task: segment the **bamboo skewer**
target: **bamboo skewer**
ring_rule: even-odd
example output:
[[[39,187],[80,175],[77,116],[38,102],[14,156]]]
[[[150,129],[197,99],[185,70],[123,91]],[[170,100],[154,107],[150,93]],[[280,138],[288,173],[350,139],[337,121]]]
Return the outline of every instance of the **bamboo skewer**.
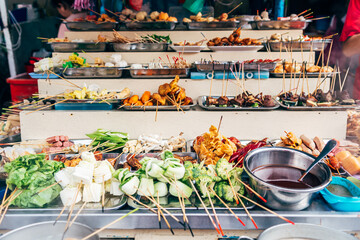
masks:
[[[50,70],[48,70],[49,72],[57,76],[63,80],[80,89],[82,89],[82,88],[74,83],[73,83],[70,81],[64,78]]]
[[[258,193],[254,190],[248,185],[242,181],[242,180],[237,177],[236,176],[236,180],[240,182],[242,184],[249,190],[253,193],[259,198],[266,203],[268,201],[265,199]]]
[[[11,194],[10,194],[8,198],[5,199],[5,201],[3,201],[0,207],[0,215],[3,209],[4,205],[6,205],[8,201],[12,198],[18,189],[16,187]]]
[[[302,15],[303,14],[304,14],[312,9],[310,8],[302,12],[297,15],[298,17]]]
[[[221,235],[224,236],[224,233],[221,226],[220,222],[216,213],[215,208],[213,204],[212,199],[211,200],[210,194],[208,190],[206,190],[208,197],[212,210],[214,214],[215,219],[218,225]]]
[[[105,201],[105,185],[104,174],[102,177],[103,182],[102,180],[102,184],[103,192],[102,195],[102,213],[104,213]]]
[[[61,181],[61,180],[58,182],[56,182],[48,186],[33,194],[32,196],[34,196],[42,192],[47,190],[52,187],[60,183]]]
[[[158,208],[157,212],[159,225],[159,229],[162,229],[161,222],[161,217],[160,208]],[[157,200],[158,204],[160,204],[159,197],[159,192],[157,192]]]
[[[281,219],[285,221],[294,225],[295,225],[295,223],[288,219],[269,209],[246,197],[240,194],[238,194],[239,196],[256,205],[261,208],[262,208],[267,211],[275,215]]]
[[[8,189],[8,185],[7,183],[6,187],[2,201],[0,208],[0,212],[1,214],[2,210],[6,197]]]
[[[235,200],[236,200],[236,204],[239,204],[239,202],[238,198],[236,194],[236,192],[232,184],[229,176],[228,173],[226,173],[228,181],[229,181],[229,184],[233,193]]]
[[[340,87],[340,91],[342,91],[345,84],[345,82],[347,78],[350,68],[350,64],[349,63],[349,67],[348,67],[345,75],[344,80],[341,86]]]
[[[64,99],[64,100],[54,103],[55,104],[46,105],[43,107],[30,112],[25,113],[27,114],[30,114],[35,112],[40,111],[44,109],[48,108],[57,104],[67,101],[69,99]]]
[[[239,198],[240,202],[244,209],[247,214],[252,222],[256,229],[258,229],[258,227],[256,223],[248,210],[245,205],[241,198]]]
[[[149,206],[136,199],[136,198],[130,195],[125,194],[128,196],[128,197],[134,201],[135,201],[141,205],[148,209],[152,212],[156,214],[157,214],[157,211],[152,208]]]
[[[77,198],[79,193],[82,186],[82,180],[78,185],[77,192],[76,192],[74,200],[70,207],[70,211],[69,212],[67,221],[65,229],[64,234],[66,233],[69,227],[69,223],[71,218],[72,212],[73,212],[76,201]]]
[[[23,192],[22,190],[19,192],[14,196],[12,196],[11,200],[10,198],[5,208],[4,212],[3,212],[0,220],[0,224],[1,224],[5,216],[7,211],[13,200],[14,200]]]
[[[139,210],[139,208],[137,208],[133,210],[121,217],[108,224],[94,232],[87,236],[81,239],[81,240],[85,240],[95,235],[104,230],[112,225],[116,223],[133,213]]]
[[[243,2],[240,2],[240,3],[228,12],[227,15],[229,15],[231,13],[243,4]]]
[[[76,214],[72,220],[69,225],[69,229],[70,228],[77,218],[82,210],[83,210],[87,203],[88,202],[84,202],[83,204]]]
[[[220,232],[215,223],[208,210],[206,206],[201,198],[201,197],[195,187],[191,180],[189,181],[191,184],[193,189],[197,196],[204,208],[212,224],[216,230],[219,235],[220,233]]]
[[[326,16],[324,17],[314,18],[310,20],[314,21],[323,19],[330,18],[330,16]]]
[[[54,226],[56,224],[58,220],[64,212],[67,206],[65,204],[59,214],[55,220],[53,224]]]
[[[243,226],[245,226],[244,222],[239,218],[227,204],[219,197],[213,189],[209,188],[210,190],[219,200],[233,215]]]
[[[163,211],[166,213],[176,221],[182,225],[183,225],[179,219],[168,211],[167,209],[163,207],[151,198],[148,196],[143,192],[139,189],[137,190],[145,196],[143,197],[145,197],[152,202]],[[156,213],[155,209],[154,212]]]
[[[309,12],[311,13],[307,13],[307,14],[303,16],[305,18],[309,16],[315,12]]]
[[[97,15],[101,16],[101,14],[89,8],[88,9],[88,10],[96,14]]]
[[[160,213],[163,217],[166,224],[173,235],[174,235],[174,232],[171,226],[165,217],[162,211],[160,210],[159,209],[160,212]],[[156,202],[157,206],[162,206],[159,204],[161,203],[158,203],[148,189],[148,192],[151,197],[151,198],[154,202],[155,204]],[[158,207],[158,209],[160,208]]]

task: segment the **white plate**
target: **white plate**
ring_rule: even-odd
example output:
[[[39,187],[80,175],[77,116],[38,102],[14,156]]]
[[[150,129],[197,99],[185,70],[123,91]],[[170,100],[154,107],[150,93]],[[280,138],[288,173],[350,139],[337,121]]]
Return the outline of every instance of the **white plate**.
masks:
[[[241,51],[256,52],[260,50],[265,46],[262,45],[248,45],[244,46],[208,46],[209,49],[216,52],[217,51]]]
[[[171,45],[170,47],[177,52],[186,52],[190,53],[199,52],[202,50],[204,50],[206,46],[177,46]]]

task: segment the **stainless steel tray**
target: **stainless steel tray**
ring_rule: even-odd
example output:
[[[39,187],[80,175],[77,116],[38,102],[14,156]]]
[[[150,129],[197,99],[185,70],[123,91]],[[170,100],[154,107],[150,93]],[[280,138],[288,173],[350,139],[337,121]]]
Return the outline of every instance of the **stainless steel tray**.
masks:
[[[113,29],[117,30],[119,26],[119,23],[117,22],[64,22],[67,28],[71,31],[106,31],[104,30],[112,31]]]
[[[132,78],[173,78],[177,75],[180,77],[184,78],[188,77],[190,72],[190,68],[183,68],[181,69],[171,68],[151,69],[145,68],[141,68],[143,69],[130,69],[130,74]]]
[[[346,105],[328,106],[318,106],[314,107],[302,106],[290,106],[286,105],[281,101],[277,99],[276,101],[278,102],[281,107],[287,110],[296,111],[344,111],[350,109],[355,109],[360,107],[357,105]]]
[[[106,43],[104,42],[55,42],[50,42],[49,45],[51,45],[52,50],[56,52],[70,52],[77,51],[96,52],[105,52],[106,48]]]
[[[281,21],[272,20],[270,21],[250,21],[249,23],[251,26],[253,30],[264,30],[283,29],[305,29],[311,21],[312,20],[300,21],[291,21],[287,20]]]
[[[49,154],[49,160],[54,160],[55,156],[59,155],[61,156],[65,156],[67,158],[71,158],[75,156],[81,156],[78,154],[65,154],[62,153],[58,154]],[[114,158],[118,157],[121,154],[117,153],[103,153],[102,156],[103,156],[103,160]]]
[[[167,196],[159,198],[160,205],[168,210],[181,210],[179,203],[178,198],[173,196]],[[201,203],[194,193],[189,199],[191,201],[190,203],[186,198],[184,202],[185,204],[186,210],[204,209]],[[228,210],[216,197],[212,198],[215,210]],[[156,208],[155,204],[149,201],[146,197],[142,197],[138,195],[135,198],[145,204],[152,208]],[[147,209],[141,205],[137,202],[132,199],[128,198],[127,204],[132,208]],[[244,209],[241,205],[237,205],[236,202],[226,202],[229,207],[234,210],[240,210]],[[255,207],[255,205],[243,199],[243,201],[247,209],[251,209]],[[208,198],[202,198],[204,203],[209,210],[211,209],[211,205]]]
[[[155,104],[155,106],[122,106],[120,109],[128,110],[133,111],[157,111],[155,110],[162,111],[182,111],[176,107],[178,106],[169,106],[171,105],[163,106],[158,106],[158,108]],[[181,109],[184,111],[189,111],[192,107],[196,106],[196,105],[195,101],[193,104],[189,105],[181,105]]]
[[[122,208],[127,202],[127,198],[125,195],[119,196],[113,196],[109,194],[105,194],[105,199],[104,210],[108,211],[109,210],[116,210]],[[19,208],[15,206],[13,206],[9,207],[9,210],[14,211],[26,211],[38,212],[40,213],[46,211],[60,211],[63,209],[63,205],[60,199],[60,197],[56,199],[46,207],[42,208]],[[102,211],[102,204],[103,203],[100,202],[96,203],[87,203],[84,208],[84,210],[89,211]],[[74,210],[76,210],[80,209],[84,202],[80,201],[80,202],[75,204],[74,206]]]
[[[197,70],[198,71],[202,72],[221,71],[226,71],[230,69],[230,67],[234,65],[236,63],[233,61],[229,62],[223,61],[218,61],[214,63],[208,62],[210,63],[204,63],[200,61],[195,61],[194,64]]]
[[[169,43],[120,43],[112,42],[114,43],[110,43],[110,44],[115,52],[126,52],[130,51],[143,52],[163,52],[167,51]]]
[[[310,78],[318,78],[319,76],[319,72],[306,72],[305,75],[306,76]],[[320,74],[320,78],[324,78],[325,77],[329,78],[333,76],[333,74],[337,74],[337,72],[333,73],[334,72],[325,72],[327,73],[322,73]],[[279,78],[283,78],[283,73],[276,73],[270,72],[271,77]],[[292,73],[292,77],[294,78],[299,77],[300,73]],[[291,77],[291,73],[285,73],[285,78],[289,78]],[[302,74],[301,72],[301,76],[302,78]]]
[[[82,68],[67,68],[61,71],[63,76],[66,78],[73,79],[95,78],[119,78],[121,77],[123,72],[123,68],[113,67],[86,67]]]
[[[75,103],[73,104],[80,103],[107,103],[112,104],[121,103],[123,99],[90,99],[68,99],[63,103]],[[57,98],[54,100],[60,100],[58,101],[65,100],[64,98],[63,98]]]
[[[256,52],[260,50],[265,46],[261,44],[262,45],[248,45],[230,46],[208,46],[208,47],[211,51],[218,52],[226,52],[230,51],[232,52],[236,51],[241,52]]]
[[[244,66],[244,70],[247,71],[258,71],[259,69],[263,71],[273,71],[275,68],[277,64],[277,62],[268,62],[264,63],[265,62],[261,63],[245,63]],[[238,67],[237,69],[239,69]]]
[[[123,164],[128,161],[127,160],[128,156],[134,155],[131,153],[124,153],[126,154],[122,154],[117,160],[115,164],[115,169],[117,169],[120,167],[119,165]],[[152,152],[148,153],[144,153],[136,154],[135,157],[139,159],[141,159],[145,157],[160,158],[160,156],[161,152]],[[177,155],[181,157],[188,156],[192,157],[194,159],[198,159],[198,157],[196,153],[194,152],[173,152],[174,155]]]
[[[125,22],[125,27],[129,30],[174,30],[178,22],[171,22],[161,21],[158,21],[154,22]]]
[[[238,107],[230,106],[226,107],[208,106],[206,104],[206,100],[208,96],[202,96],[198,97],[198,105],[202,108],[206,110],[213,111],[268,111],[277,109],[281,106],[280,105],[277,101],[274,100],[274,101],[276,105],[273,107]],[[219,96],[211,96],[214,98],[219,98]],[[234,96],[226,96],[229,98],[234,98]]]
[[[221,21],[219,22],[185,22],[182,24],[186,25],[187,29],[192,30],[201,30],[226,29],[232,29],[237,28],[238,24],[239,26],[240,21]]]
[[[326,48],[329,43],[331,43],[331,39],[325,39],[323,40],[306,41],[302,41],[276,42],[270,41],[268,42],[270,46],[271,51],[279,52],[280,50],[280,45],[283,52],[288,51],[310,51],[311,49],[314,51],[321,51]]]

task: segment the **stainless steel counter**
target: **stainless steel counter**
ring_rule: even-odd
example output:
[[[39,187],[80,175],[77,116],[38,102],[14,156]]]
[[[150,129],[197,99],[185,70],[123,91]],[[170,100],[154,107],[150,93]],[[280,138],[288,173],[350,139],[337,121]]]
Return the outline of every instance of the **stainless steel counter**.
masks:
[[[321,198],[317,198],[308,209],[301,211],[278,211],[279,214],[297,223],[310,223],[330,227],[336,227],[336,229],[344,231],[360,231],[360,212],[338,212],[331,210]],[[6,215],[0,227],[0,229],[5,230],[12,229],[36,222],[56,220],[55,219],[61,211],[46,211],[38,209],[40,211],[18,210],[9,210]],[[121,221],[113,225],[110,229],[158,229],[157,215],[145,210],[140,210]],[[82,212],[76,220],[93,228],[99,228],[129,212],[129,208],[125,207],[124,209],[101,212]],[[255,228],[244,211],[239,210],[234,212],[243,220],[246,225],[244,228],[227,210],[217,211],[219,219],[224,230],[250,230]],[[260,230],[265,229],[274,225],[284,223],[284,221],[273,215],[260,209],[249,210]],[[193,229],[213,229],[208,217],[203,210],[188,210],[187,214],[190,224]],[[168,216],[167,218],[174,229],[183,227]],[[182,220],[182,215],[181,211],[170,211],[181,220]],[[60,218],[65,220],[67,216],[67,211]],[[72,214],[75,215],[76,211]]]

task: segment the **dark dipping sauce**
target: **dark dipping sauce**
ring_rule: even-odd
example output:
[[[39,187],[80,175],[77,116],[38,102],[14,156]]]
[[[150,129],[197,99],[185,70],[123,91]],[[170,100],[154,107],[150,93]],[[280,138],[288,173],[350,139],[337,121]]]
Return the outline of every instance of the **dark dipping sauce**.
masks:
[[[269,184],[280,187],[284,188],[295,189],[307,189],[315,187],[321,184],[320,180],[314,175],[309,172],[302,181],[298,181],[298,180],[304,172],[304,170],[299,169],[295,167],[284,165],[263,165],[253,169],[252,173],[257,177]]]

